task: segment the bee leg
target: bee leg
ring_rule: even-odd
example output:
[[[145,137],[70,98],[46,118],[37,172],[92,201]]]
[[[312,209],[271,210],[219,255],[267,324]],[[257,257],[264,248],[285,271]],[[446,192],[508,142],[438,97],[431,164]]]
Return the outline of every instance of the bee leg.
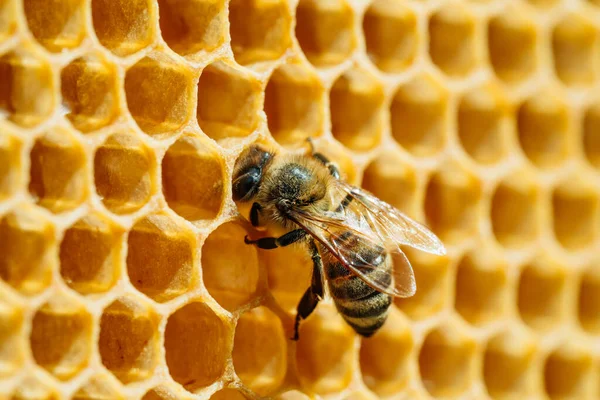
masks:
[[[339,180],[340,176],[339,169],[325,156],[321,153],[315,151],[314,142],[313,144],[312,138],[308,137],[307,140],[309,144],[312,157],[320,162],[329,169],[330,174],[335,178]]]
[[[291,339],[295,341],[299,340],[299,328],[300,322],[308,317],[314,310],[320,301],[324,296],[323,279],[322,262],[321,257],[313,239],[309,243],[313,265],[312,280],[311,285],[305,292],[297,307],[297,313],[294,326],[294,335]]]
[[[272,237],[268,237],[260,238],[256,240],[250,240],[247,235],[244,240],[246,244],[255,244],[258,248],[263,249],[274,249],[278,247],[284,247],[292,244],[296,242],[305,237],[307,233],[302,229],[297,229],[287,233],[283,235],[278,238]]]
[[[251,208],[250,213],[250,220],[251,224],[255,227],[259,226],[259,213],[262,209],[262,208],[259,203],[255,202],[254,202]]]

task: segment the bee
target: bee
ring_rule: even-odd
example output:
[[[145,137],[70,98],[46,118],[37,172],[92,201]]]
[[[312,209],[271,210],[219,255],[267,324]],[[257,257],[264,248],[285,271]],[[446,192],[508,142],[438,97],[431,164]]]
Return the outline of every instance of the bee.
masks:
[[[325,295],[325,281],[337,310],[346,321],[361,337],[370,337],[385,323],[394,297],[411,297],[417,290],[412,266],[399,245],[404,245],[437,255],[444,255],[446,251],[441,241],[425,227],[363,189],[353,186],[341,179],[337,166],[314,148],[311,140],[309,154],[277,153],[255,144],[242,152],[235,165],[232,180],[233,198],[241,212],[246,210],[250,224],[258,229],[274,231],[278,235],[253,239],[246,236],[244,242],[262,249],[273,249],[294,244],[304,245],[310,253],[313,265],[311,283],[298,303],[292,340],[299,340],[299,323],[308,317]],[[397,256],[392,263],[392,253]]]

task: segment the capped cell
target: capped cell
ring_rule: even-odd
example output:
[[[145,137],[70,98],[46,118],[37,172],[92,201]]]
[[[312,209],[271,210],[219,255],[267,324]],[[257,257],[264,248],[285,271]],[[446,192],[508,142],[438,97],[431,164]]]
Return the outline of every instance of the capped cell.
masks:
[[[53,387],[46,382],[41,380],[37,377],[32,375],[33,376],[26,376],[17,386],[9,400],[59,400],[61,397],[54,386]]]

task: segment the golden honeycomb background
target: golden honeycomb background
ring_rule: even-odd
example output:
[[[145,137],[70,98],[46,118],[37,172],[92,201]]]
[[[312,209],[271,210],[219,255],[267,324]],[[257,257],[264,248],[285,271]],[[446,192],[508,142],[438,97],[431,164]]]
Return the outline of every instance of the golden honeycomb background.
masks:
[[[8,399],[378,399],[600,399],[600,1],[589,0],[0,0],[0,397]],[[296,248],[262,252],[242,243],[248,230],[231,199],[230,178],[237,155],[253,141],[289,150],[303,148],[306,136],[315,137],[318,147],[340,165],[347,178],[427,224],[444,240],[450,253],[443,258],[410,251],[419,289],[413,298],[398,300],[386,325],[374,338],[361,341],[326,302],[302,325],[300,342],[289,341],[295,306],[310,280],[310,259]]]

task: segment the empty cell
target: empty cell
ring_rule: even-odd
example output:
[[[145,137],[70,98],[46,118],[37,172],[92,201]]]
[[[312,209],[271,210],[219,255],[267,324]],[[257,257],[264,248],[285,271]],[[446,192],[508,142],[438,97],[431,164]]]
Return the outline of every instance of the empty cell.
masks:
[[[213,394],[210,398],[210,400],[248,400],[248,397],[243,394],[239,391],[235,389],[231,389],[227,388],[219,391]]]
[[[520,105],[517,116],[517,123],[520,145],[524,153],[533,164],[540,168],[556,168],[566,159],[569,154],[568,138],[570,133],[570,125],[567,107],[563,102],[549,91],[544,91],[536,94]]]
[[[259,257],[255,246],[249,246],[244,243],[244,238],[248,233],[242,226],[234,222],[223,224],[210,234],[203,245],[201,263],[202,267],[204,284],[213,298],[218,301],[220,305],[231,312],[250,301],[256,295],[259,278]]]
[[[415,14],[410,8],[406,7],[404,2],[400,0],[375,0],[367,10],[363,20],[363,31],[368,55],[378,68],[384,72],[393,73],[401,72],[410,66],[416,59],[418,47],[420,41],[417,28],[417,18]]]
[[[583,148],[589,163],[596,168],[600,168],[600,103],[590,106],[585,113],[583,131]]]
[[[429,393],[436,397],[457,397],[469,389],[476,379],[475,363],[476,345],[473,339],[452,325],[448,324],[439,327],[428,333],[421,347],[418,360],[422,382]]]
[[[193,232],[175,222],[165,215],[158,214],[149,216],[137,222],[129,233],[128,240],[127,267],[130,281],[138,290],[154,300],[160,302],[166,301],[185,293],[195,284],[197,279],[196,239]]]
[[[74,60],[61,71],[61,85],[63,104],[68,111],[66,116],[77,130],[85,133],[102,128],[112,123],[118,114],[117,81],[117,72],[114,66],[100,56],[92,55],[87,55]]]
[[[509,151],[509,138],[512,132],[512,128],[509,118],[511,111],[501,86],[493,84],[486,84],[467,91],[459,100],[457,123],[458,134],[462,147],[471,158],[482,164],[492,164],[501,161]]]
[[[362,186],[365,190],[369,191],[382,200],[413,217],[416,215],[417,177],[416,172],[410,164],[400,158],[396,151],[389,149],[383,149],[380,153],[367,167],[363,175],[362,182]]]
[[[198,83],[198,99],[197,112],[198,122],[203,131],[212,138],[217,140],[232,137],[244,137],[249,135],[257,128],[260,118],[260,107],[262,100],[260,93],[262,89],[261,82],[247,71],[229,64],[224,61],[218,61],[209,65],[203,70]]]
[[[311,398],[306,395],[298,390],[288,390],[275,397],[276,400],[310,400]]]
[[[471,72],[478,62],[478,58],[476,44],[475,23],[475,19],[464,7],[457,4],[453,4],[444,7],[432,15],[429,21],[429,54],[432,61],[447,75],[459,77],[464,76]]]
[[[431,177],[426,190],[424,207],[427,220],[433,231],[445,241],[456,242],[472,237],[477,234],[478,229],[480,201],[482,196],[482,184],[479,178],[475,176],[455,163],[448,163]]]
[[[410,358],[413,348],[413,339],[409,323],[396,308],[392,308],[386,322],[380,330],[371,338],[362,340],[360,351],[360,364],[363,380],[369,389],[381,397],[392,395],[401,391],[407,387],[411,377]]]
[[[55,388],[42,381],[38,378],[34,376],[27,376],[18,384],[9,400],[59,400],[61,397]]]
[[[75,392],[71,400],[98,400],[103,399],[120,400],[124,400],[124,398],[121,394],[121,390],[117,385],[113,383],[109,376],[102,373],[94,375]]]
[[[524,322],[533,328],[542,331],[548,330],[558,326],[565,318],[567,310],[565,300],[566,273],[564,269],[548,259],[538,259],[533,264],[525,266],[519,277],[517,306],[521,317]]]
[[[354,332],[343,320],[332,305],[321,303],[309,318],[301,323],[299,334],[300,338],[296,348],[296,364],[301,385],[311,391],[322,395],[340,392],[350,384],[354,371],[355,357]]]
[[[21,170],[22,164],[21,156],[22,158],[22,142],[17,138],[5,133],[0,133],[0,201],[10,198],[19,188],[21,182],[22,174]]]
[[[69,131],[57,127],[47,132],[37,139],[30,153],[30,170],[29,191],[39,205],[48,209],[53,212],[58,213],[75,209],[85,201],[88,195],[88,185],[86,169],[86,155],[82,145]]]
[[[586,331],[592,334],[600,335],[600,272],[597,267],[597,264],[593,264],[588,270],[583,273],[580,279],[578,297],[578,314],[579,322]]]
[[[152,43],[154,38],[154,12],[151,0],[91,0],[91,7],[94,30],[99,41],[102,45],[118,56],[128,56],[138,51]]]
[[[311,63],[318,67],[328,67],[342,62],[350,56],[356,47],[356,39],[354,31],[354,17],[352,7],[344,0],[300,0],[296,10],[296,25],[295,29],[296,37],[304,54]]]
[[[544,375],[545,391],[551,400],[560,399],[581,399],[594,398],[596,395],[596,384],[597,378],[594,372],[594,362],[588,348],[566,343],[550,354],[546,360],[544,368]]]
[[[127,70],[124,85],[128,109],[138,126],[146,133],[150,135],[165,135],[178,130],[189,121],[192,114],[193,73],[183,65],[176,62],[162,53],[156,53],[144,58]]]
[[[166,355],[166,361],[170,375],[175,381],[183,385],[187,390],[192,392],[197,389],[211,384],[220,378],[224,372],[226,361],[231,353],[232,333],[224,322],[207,304],[199,302],[192,302],[179,309],[169,317],[166,328],[164,343]]]
[[[29,30],[38,42],[50,51],[56,52],[77,47],[81,42],[85,36],[84,15],[84,2],[81,0],[23,0],[23,7]]]
[[[521,8],[513,7],[490,20],[487,34],[488,56],[495,73],[499,78],[508,83],[518,83],[530,77],[537,70],[537,56],[538,36],[535,24],[530,16]]]
[[[600,61],[600,43],[597,28],[586,18],[572,14],[565,16],[562,21],[556,25],[552,34],[552,47],[555,72],[562,82],[568,85],[579,86],[591,85],[597,77],[599,69],[598,64]]]
[[[110,289],[115,283],[119,277],[120,271],[120,260],[124,230],[116,225],[111,221],[98,214],[91,214],[82,218],[69,227],[64,234],[60,247],[60,273],[65,283],[70,287],[80,293],[84,294],[101,293]]]
[[[202,51],[210,52],[216,49],[225,42],[226,34],[226,16],[224,0],[194,0],[190,1],[168,0],[159,0],[160,24],[162,36],[171,49],[183,56],[189,56]]]
[[[195,222],[214,219],[219,213],[224,201],[224,194],[225,168],[224,161],[214,147],[207,141],[198,136],[190,134],[182,137],[168,149],[162,161],[162,183],[163,193],[170,208],[187,220]]]
[[[0,42],[2,42],[6,39],[13,35],[17,28],[16,20],[15,15],[15,11],[14,0],[0,0]]]
[[[501,258],[501,253],[485,249],[477,249],[463,258],[458,265],[455,288],[455,307],[459,314],[471,324],[480,325],[496,321],[502,319],[509,307],[509,303],[506,271],[507,265]]]
[[[30,336],[30,345],[33,358],[37,364],[61,380],[68,380],[83,370],[88,364],[91,352],[92,338],[92,318],[83,305],[73,298],[62,295],[55,295],[46,303],[39,308],[33,317]]]
[[[25,360],[25,350],[23,340],[24,335],[22,330],[24,320],[23,311],[13,297],[8,294],[8,292],[3,292],[0,296],[0,377],[4,378],[13,375],[22,367]]]
[[[283,64],[274,71],[269,80],[265,89],[264,110],[267,116],[269,130],[277,142],[283,145],[294,145],[302,143],[309,137],[316,137],[321,135],[323,130],[323,105],[324,89],[316,73],[309,67],[300,63]]]
[[[46,120],[54,110],[55,102],[55,84],[50,65],[41,55],[27,52],[21,49],[0,57],[0,114],[7,115],[10,121],[24,128],[30,128]]]
[[[445,146],[448,128],[448,120],[447,109],[448,93],[441,83],[429,76],[423,75],[415,78],[401,86],[394,95],[390,108],[391,122],[391,131],[395,140],[408,151],[417,156],[429,156],[438,152]]]
[[[598,237],[600,226],[600,200],[596,188],[583,180],[574,177],[555,188],[552,198],[553,224],[555,237],[565,249],[572,251],[579,250],[594,245]]]
[[[377,78],[366,71],[358,68],[353,68],[341,75],[334,83],[330,92],[330,111],[333,136],[351,150],[366,151],[375,147],[380,143],[383,129],[382,109],[384,98],[384,88]]]
[[[488,394],[495,399],[509,399],[528,398],[537,394],[536,377],[533,363],[537,347],[530,337],[524,332],[509,328],[493,336],[487,344],[483,357],[483,378]]]
[[[264,307],[259,307],[243,313],[237,323],[232,356],[236,373],[244,385],[261,396],[266,396],[277,390],[283,382],[287,369],[287,338],[280,320],[276,314]]]
[[[179,388],[174,385],[166,385],[162,384],[150,390],[143,396],[141,400],[190,400],[193,398],[187,394],[184,390]]]
[[[0,255],[0,278],[17,290],[25,294],[37,294],[47,287],[51,282],[54,265],[55,247],[55,233],[52,224],[45,218],[41,212],[31,207],[21,207],[0,219]]]
[[[123,297],[116,300],[104,310],[100,322],[100,329],[98,346],[101,359],[104,366],[125,384],[151,377],[158,360],[158,326],[160,318],[151,308],[138,302],[130,297]]]
[[[229,5],[229,16],[232,51],[237,62],[243,65],[257,62],[274,60],[282,56],[291,45],[291,39],[290,34],[292,18],[287,0],[232,0]]]
[[[395,303],[400,309],[411,318],[418,320],[427,318],[440,312],[448,306],[450,300],[448,295],[452,284],[450,272],[450,262],[449,258],[430,255],[423,252],[414,251],[410,249],[404,249],[411,263],[414,272],[417,288],[415,295],[409,298],[396,298]]]
[[[506,176],[495,190],[491,202],[491,221],[494,234],[499,243],[507,248],[518,249],[535,243],[541,230],[540,203],[539,189],[533,176],[527,171],[523,171]]]
[[[105,206],[111,211],[118,214],[123,214],[137,211],[147,203],[155,189],[154,177],[156,165],[153,151],[146,146],[134,133],[116,133],[108,138],[96,151],[94,159],[94,174],[96,191],[101,198]]]

